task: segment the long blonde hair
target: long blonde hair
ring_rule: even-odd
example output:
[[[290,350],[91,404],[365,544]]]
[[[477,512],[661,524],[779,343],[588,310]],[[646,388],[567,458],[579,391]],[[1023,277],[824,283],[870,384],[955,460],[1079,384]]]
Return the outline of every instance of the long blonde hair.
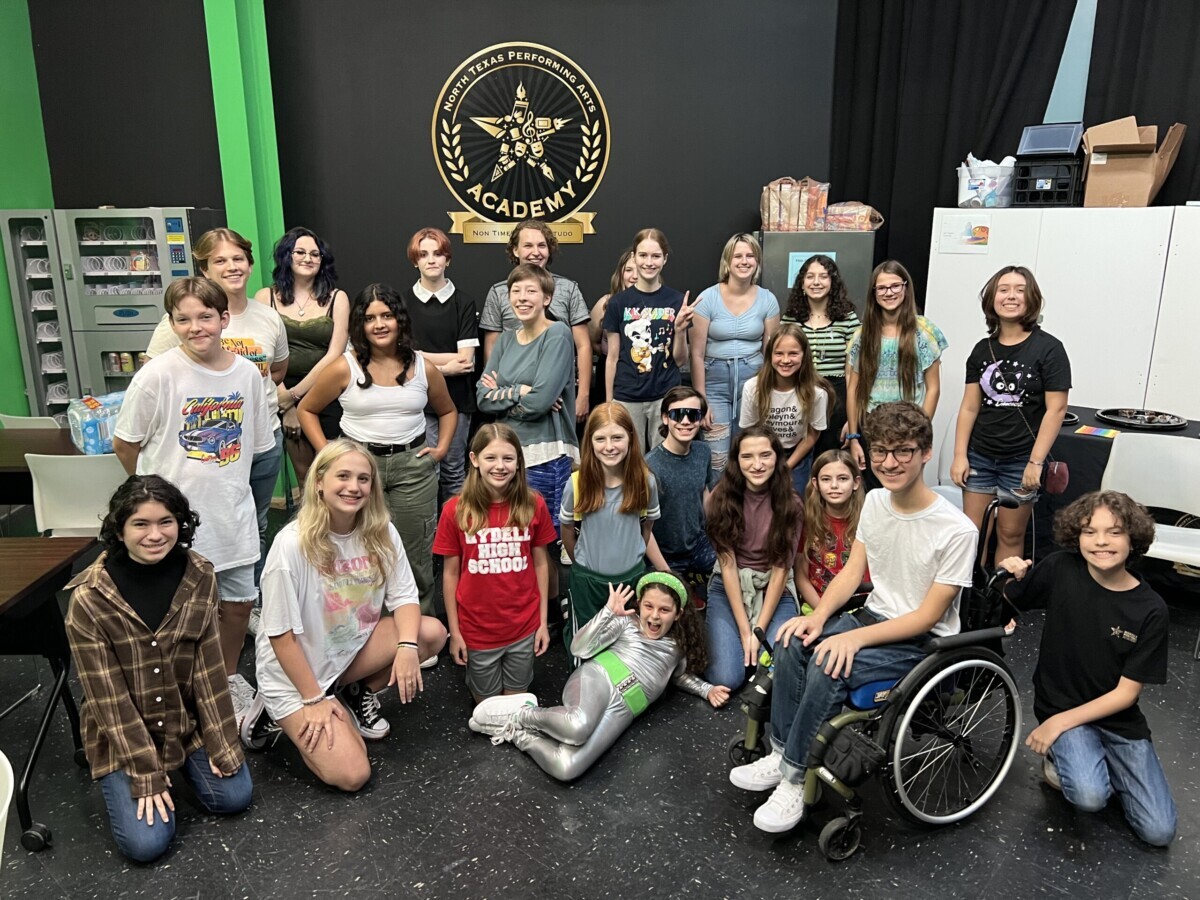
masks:
[[[524,530],[532,521],[536,508],[533,493],[528,487],[526,466],[518,436],[510,426],[500,423],[489,423],[480,427],[470,446],[470,453],[476,458],[493,442],[503,442],[511,445],[516,452],[517,471],[505,489],[503,500],[508,506],[508,517],[504,525],[513,525]],[[468,466],[468,472],[457,504],[455,520],[457,527],[471,537],[488,524],[490,506],[493,501],[491,490],[483,477],[480,467],[472,461]]]
[[[764,363],[758,374],[754,397],[754,411],[756,422],[764,425],[768,423],[773,391],[794,390],[801,404],[806,420],[811,418],[817,390],[825,390],[828,399],[832,399],[834,395],[831,385],[817,373],[807,337],[802,327],[794,323],[783,323],[775,332],[769,340],[764,352]],[[772,356],[777,345],[785,337],[793,338],[799,344],[803,357],[800,365],[789,382],[782,379],[772,366]]]
[[[323,500],[320,482],[338,460],[347,453],[358,453],[367,460],[371,474],[371,484],[366,503],[355,516],[354,529],[366,549],[370,561],[376,568],[376,587],[385,584],[388,572],[396,561],[396,551],[389,533],[390,515],[386,505],[375,459],[363,446],[347,438],[341,438],[330,442],[317,454],[310,468],[304,485],[302,506],[297,518],[301,552],[307,561],[325,575],[332,575],[335,552],[333,543],[329,538],[331,528],[329,510]]]
[[[832,448],[819,455],[813,463],[811,472],[813,483],[809,485],[805,496],[804,517],[804,547],[806,554],[820,555],[829,544],[832,533],[828,523],[829,514],[819,488],[818,476],[823,468],[832,464],[839,463],[846,467],[852,478],[860,482],[851,495],[846,516],[847,526],[843,542],[848,547],[853,544],[865,496],[856,463],[848,451]]]

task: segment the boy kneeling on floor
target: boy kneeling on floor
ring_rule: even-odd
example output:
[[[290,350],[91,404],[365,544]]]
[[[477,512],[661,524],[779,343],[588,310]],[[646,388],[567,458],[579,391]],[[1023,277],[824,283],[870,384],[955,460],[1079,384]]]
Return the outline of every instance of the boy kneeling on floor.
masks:
[[[873,681],[903,678],[926,653],[921,646],[927,637],[957,634],[960,630],[958,603],[960,588],[970,586],[978,532],[967,516],[924,484],[923,470],[932,453],[931,420],[916,404],[904,401],[882,404],[871,413],[864,428],[869,442],[871,466],[885,489],[868,492],[848,562],[830,584],[811,615],[792,618],[779,629],[771,706],[770,754],[753,763],[732,769],[729,780],[738,787],[759,791],[774,789],[770,799],[754,814],[754,824],[764,832],[786,832],[799,823],[804,815],[803,785],[809,748],[821,725],[840,711],[851,690]],[[868,565],[874,587],[864,607],[858,612],[835,615],[858,588]]]
[[[1121,492],[1097,491],[1086,494],[1057,514],[1054,540],[1068,551],[1051,554],[1030,571],[1030,561],[1011,556],[998,564],[1019,579],[1005,593],[1020,609],[1047,609],[1034,681],[1036,717],[1040,723],[1025,743],[1044,758],[1043,771],[1047,782],[1076,807],[1089,813],[1101,810],[1115,793],[1136,836],[1155,846],[1167,846],[1175,837],[1177,812],[1145,718],[1137,705],[1144,683],[1165,684],[1167,672],[1168,609],[1161,597],[1125,565],[1142,557],[1154,539],[1154,521],[1143,507]]]

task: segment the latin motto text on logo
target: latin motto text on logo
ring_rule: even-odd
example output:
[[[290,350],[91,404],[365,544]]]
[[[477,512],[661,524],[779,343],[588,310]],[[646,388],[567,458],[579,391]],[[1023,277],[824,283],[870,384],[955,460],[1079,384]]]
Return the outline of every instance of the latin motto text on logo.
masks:
[[[464,210],[448,212],[452,220],[451,233],[462,234],[466,243],[506,243],[513,223],[533,217],[549,221],[561,243],[581,243],[584,235],[594,233],[592,213],[582,211],[604,177],[611,146],[608,116],[597,87],[574,61],[554,49],[533,43],[517,42],[492,45],[464,60],[448,78],[435,104],[432,125],[433,151],[441,178]]]

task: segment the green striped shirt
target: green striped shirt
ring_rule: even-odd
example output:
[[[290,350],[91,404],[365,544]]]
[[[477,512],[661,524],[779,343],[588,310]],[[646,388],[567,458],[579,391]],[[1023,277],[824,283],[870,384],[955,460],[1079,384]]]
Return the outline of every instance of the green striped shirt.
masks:
[[[845,378],[847,344],[854,333],[860,328],[861,324],[855,311],[851,311],[848,317],[823,327],[815,328],[799,322],[809,342],[817,373],[826,378]],[[796,321],[784,315],[783,321]]]

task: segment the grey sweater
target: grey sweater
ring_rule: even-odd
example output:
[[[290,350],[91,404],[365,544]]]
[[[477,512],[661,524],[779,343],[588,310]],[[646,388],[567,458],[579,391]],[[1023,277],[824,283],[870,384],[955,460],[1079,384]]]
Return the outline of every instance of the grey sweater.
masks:
[[[480,410],[497,415],[498,419],[513,428],[521,442],[527,465],[539,465],[562,454],[539,452],[540,445],[549,444],[571,448],[567,453],[575,460],[578,456],[574,417],[575,399],[575,349],[570,329],[562,322],[551,322],[549,328],[528,345],[519,344],[516,332],[504,332],[498,340],[485,368],[488,373],[493,373],[498,387],[490,390],[482,383],[477,386],[477,403]],[[520,385],[528,385],[532,389],[522,397]],[[561,408],[556,411],[552,408],[556,401],[561,401]]]

